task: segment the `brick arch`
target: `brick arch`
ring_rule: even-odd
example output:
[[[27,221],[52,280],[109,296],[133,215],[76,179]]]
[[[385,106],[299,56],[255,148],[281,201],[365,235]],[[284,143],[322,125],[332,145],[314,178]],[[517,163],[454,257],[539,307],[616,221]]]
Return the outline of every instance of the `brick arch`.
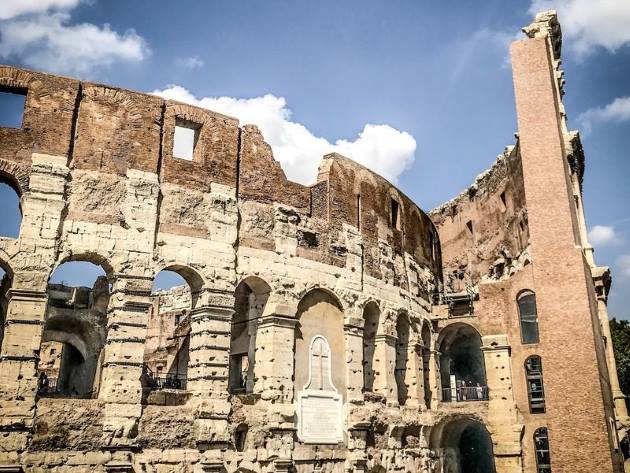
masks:
[[[25,194],[29,192],[29,185],[30,177],[26,167],[11,162],[0,158],[0,181],[4,181],[12,187],[18,194],[20,198]]]
[[[43,83],[37,79],[36,75],[27,71],[8,66],[0,66],[0,86],[27,89],[30,91],[38,90]]]
[[[202,125],[209,125],[218,120],[233,121],[239,123],[237,119],[208,110],[204,110],[185,104],[169,101],[169,105],[171,105],[167,110],[167,118],[171,118],[175,117]]]

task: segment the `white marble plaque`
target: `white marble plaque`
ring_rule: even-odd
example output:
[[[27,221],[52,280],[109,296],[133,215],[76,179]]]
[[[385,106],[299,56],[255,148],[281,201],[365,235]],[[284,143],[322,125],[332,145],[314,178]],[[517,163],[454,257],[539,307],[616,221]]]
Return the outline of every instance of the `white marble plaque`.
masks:
[[[309,379],[303,390],[298,393],[298,406],[297,410],[298,422],[298,437],[303,443],[324,444],[336,444],[343,441],[343,417],[342,398],[337,392],[332,382],[331,371],[331,353],[329,345],[325,337],[318,335],[311,340],[309,355]]]
[[[327,444],[336,444],[343,441],[342,423],[343,417],[342,401],[341,396],[334,392],[318,391],[307,390],[300,392],[298,400],[298,431],[299,439],[304,443]]]

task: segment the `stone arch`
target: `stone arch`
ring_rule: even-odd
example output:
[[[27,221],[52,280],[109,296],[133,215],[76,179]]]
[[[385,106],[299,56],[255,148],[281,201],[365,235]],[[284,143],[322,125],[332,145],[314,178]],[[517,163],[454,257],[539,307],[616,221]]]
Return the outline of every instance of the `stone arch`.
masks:
[[[40,354],[37,369],[39,373],[39,394],[63,397],[92,397],[98,389],[101,359],[107,334],[107,311],[110,294],[110,285],[107,279],[112,277],[112,269],[105,259],[89,255],[75,255],[58,264],[50,274],[47,286],[48,302],[39,353]],[[54,274],[65,265],[79,262],[88,262],[98,267],[104,275],[96,276],[94,282],[91,286],[80,283],[69,284],[53,281]],[[75,271],[82,272],[85,268],[76,268]]]
[[[19,165],[3,159],[0,159],[0,182],[4,182],[13,188],[20,198],[21,198],[30,191],[30,177],[27,168],[24,166]]]
[[[78,262],[84,262],[91,263],[102,268],[105,273],[107,280],[110,284],[114,282],[116,276],[116,272],[109,258],[95,251],[83,251],[75,253],[69,252],[60,256],[56,265],[50,271],[48,275],[49,281],[53,274],[58,268],[67,263]]]
[[[321,336],[327,340],[331,350],[332,381],[335,388],[345,399],[346,393],[346,372],[345,365],[346,361],[344,323],[344,313],[338,298],[330,291],[323,288],[314,288],[305,293],[298,304],[294,354],[295,358],[294,369],[294,384],[296,390],[301,390],[308,383],[310,346],[314,337]]]
[[[446,417],[432,429],[430,436],[430,447],[438,451],[442,465],[442,472],[447,473],[496,473],[491,434],[481,420],[473,416],[466,416],[456,415]]]
[[[177,274],[184,279],[189,288],[191,300],[190,310],[195,309],[198,305],[201,294],[205,286],[205,280],[197,270],[188,265],[177,262],[170,262],[172,263],[165,264],[159,267],[155,273],[154,278],[163,271],[169,271]]]
[[[436,343],[436,347],[440,353],[440,373],[442,389],[442,398],[443,402],[460,401],[472,401],[487,400],[487,388],[484,357],[481,349],[482,345],[481,335],[474,326],[463,322],[458,322],[450,325],[441,330]]]
[[[342,312],[346,311],[344,306],[341,301],[341,299],[333,290],[326,286],[321,284],[313,284],[298,293],[298,307],[306,300],[308,295],[313,293],[319,291],[326,294]]]
[[[256,357],[255,359],[257,328],[264,311],[271,292],[271,288],[268,283],[258,276],[248,276],[240,280],[235,290],[234,308],[230,333],[229,384],[229,389],[232,393],[251,392],[254,390]]]

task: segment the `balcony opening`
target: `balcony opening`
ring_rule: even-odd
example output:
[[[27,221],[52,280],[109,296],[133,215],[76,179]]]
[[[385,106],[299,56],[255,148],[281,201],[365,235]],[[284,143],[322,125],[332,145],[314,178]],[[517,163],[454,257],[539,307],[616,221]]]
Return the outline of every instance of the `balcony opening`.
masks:
[[[107,310],[109,302],[110,290],[108,279],[102,267],[86,261],[72,261],[60,265],[52,274],[47,287],[48,301],[37,369],[38,383],[38,396],[43,397],[74,398],[92,398],[97,395],[99,386],[103,351],[107,334]]]
[[[438,450],[444,471],[462,473],[496,473],[492,440],[488,431],[484,425],[477,421],[466,417],[459,417],[442,424],[438,424],[433,430],[431,436],[431,446]]]
[[[440,334],[438,343],[441,354],[440,363],[440,371],[442,387],[442,402],[451,402],[482,401],[488,400],[488,389],[486,381],[485,367],[481,345],[481,338],[479,334],[472,326],[461,323],[456,323],[446,327]]]
[[[250,277],[240,283],[235,290],[235,305],[231,328],[230,341],[229,376],[229,391],[234,394],[245,393],[250,393],[254,391],[256,358],[255,360],[257,327],[261,320],[270,292],[270,286],[260,278]]]
[[[22,128],[24,111],[26,102],[27,91],[26,89],[10,87],[0,86],[0,127],[13,128],[18,129]]]
[[[176,265],[166,268],[158,273],[154,280],[151,295],[151,303],[145,346],[143,370],[141,381],[143,389],[143,402],[154,404],[180,405],[186,401],[185,392],[188,388],[188,372],[190,360],[190,346],[191,312],[195,307],[202,285],[202,281],[195,271],[188,267]]]
[[[201,125],[185,120],[177,118],[175,126],[173,146],[173,157],[180,159],[192,161],[194,157],[195,151],[199,136]]]

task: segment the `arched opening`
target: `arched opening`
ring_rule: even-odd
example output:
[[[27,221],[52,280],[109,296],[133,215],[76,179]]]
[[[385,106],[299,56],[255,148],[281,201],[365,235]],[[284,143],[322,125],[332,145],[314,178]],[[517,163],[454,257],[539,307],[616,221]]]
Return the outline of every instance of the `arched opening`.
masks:
[[[538,343],[539,339],[539,332],[537,314],[536,297],[534,292],[528,290],[524,290],[518,295],[517,300],[522,342],[524,344],[529,344]]]
[[[439,448],[442,464],[442,471],[450,473],[495,473],[495,467],[492,441],[489,433],[483,424],[473,419],[467,418],[457,418],[435,427],[432,436],[432,448]]]
[[[202,285],[201,278],[190,268],[179,266],[169,266],[157,274],[153,282],[146,341],[145,346],[142,382],[144,399],[147,400],[151,391],[174,390],[181,391],[187,389],[190,344],[191,312],[194,308]],[[177,402],[173,399],[167,402]]]
[[[47,397],[80,398],[91,398],[97,394],[100,380],[101,360],[106,337],[107,325],[107,308],[109,303],[110,291],[108,276],[102,267],[87,261],[69,261],[58,266],[51,276],[47,288],[48,300],[45,323],[39,353],[38,370],[38,395]]]
[[[397,388],[398,401],[401,406],[406,403],[408,395],[408,387],[406,383],[406,379],[408,360],[410,329],[410,325],[408,317],[406,313],[402,312],[397,316],[396,329],[396,334],[397,338],[396,345],[395,379]]]
[[[374,383],[376,375],[374,368],[375,342],[379,327],[380,311],[378,305],[373,302],[369,302],[365,307],[363,313],[364,322],[363,341],[363,372],[364,384],[363,388],[364,392],[372,392],[374,388]]]
[[[425,405],[429,410],[431,407],[432,394],[431,385],[431,331],[428,322],[424,322],[422,326],[421,336],[423,345],[422,354],[423,377],[424,397]]]
[[[244,424],[239,424],[241,425],[237,426],[234,432],[234,447],[237,452],[244,452],[247,448],[248,425]]]
[[[270,294],[270,286],[260,278],[250,277],[240,282],[235,291],[235,300],[234,313],[231,327],[229,369],[229,389],[231,393],[253,393],[254,385],[256,339],[257,327]]]
[[[331,376],[333,387],[345,397],[345,351],[344,316],[339,302],[330,292],[320,289],[314,289],[307,293],[300,301],[297,312],[298,323],[296,327],[295,348],[294,378],[296,392],[305,389],[310,380],[311,352],[312,341],[317,337],[323,337],[330,347],[330,356]]]
[[[18,238],[19,236],[22,217],[20,194],[16,185],[4,175],[0,174],[0,202],[3,202],[0,206],[0,237]]]
[[[488,399],[488,390],[486,382],[485,366],[481,346],[481,338],[479,334],[472,326],[460,322],[446,327],[441,333],[438,341],[440,354],[440,370],[442,389],[442,402],[461,401],[479,401]]]

